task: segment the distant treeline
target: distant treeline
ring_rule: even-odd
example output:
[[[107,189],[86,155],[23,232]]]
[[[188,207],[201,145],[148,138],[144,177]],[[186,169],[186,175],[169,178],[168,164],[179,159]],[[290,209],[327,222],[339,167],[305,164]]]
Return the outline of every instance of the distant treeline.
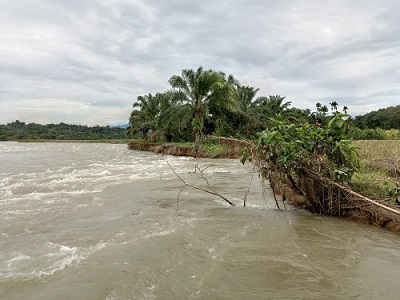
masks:
[[[385,108],[379,109],[380,110],[370,112],[364,115],[355,117],[353,122],[355,126],[361,129],[372,129],[379,128],[385,130],[396,129],[400,129],[400,105],[396,105],[398,106],[393,106]]]
[[[89,140],[112,139],[127,139],[126,130],[127,129],[107,126],[94,126],[92,127],[80,125],[70,125],[65,123],[41,125],[42,124],[31,123],[27,124],[18,120],[17,121],[4,125],[0,125],[0,141],[31,140],[45,139],[48,140]]]
[[[376,111],[373,111],[361,116],[356,116],[352,121],[352,128],[350,132],[351,137],[356,140],[389,140],[400,139],[400,105],[380,109]]]

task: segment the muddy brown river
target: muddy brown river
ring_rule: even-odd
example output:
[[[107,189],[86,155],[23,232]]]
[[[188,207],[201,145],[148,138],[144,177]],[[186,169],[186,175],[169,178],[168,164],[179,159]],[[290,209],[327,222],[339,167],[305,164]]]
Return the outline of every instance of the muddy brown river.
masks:
[[[238,160],[222,159],[218,160],[182,158],[128,150],[126,145],[67,143],[30,143],[0,142],[0,299],[270,299],[400,299],[400,235],[374,227],[291,209],[277,209],[269,191],[264,190],[258,177],[249,166],[242,166]],[[197,165],[205,169],[205,176],[214,189],[235,203],[236,207],[231,207],[220,198],[187,187],[181,191],[182,183],[171,170],[168,164],[186,181],[204,187],[206,182],[192,173]],[[246,208],[241,205],[248,191]]]

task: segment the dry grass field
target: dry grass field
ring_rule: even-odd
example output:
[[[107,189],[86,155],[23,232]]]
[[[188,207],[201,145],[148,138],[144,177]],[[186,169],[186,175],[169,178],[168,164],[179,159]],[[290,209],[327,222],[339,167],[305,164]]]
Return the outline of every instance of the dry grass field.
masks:
[[[354,144],[358,149],[360,155],[361,163],[360,170],[353,176],[353,189],[365,195],[378,199],[385,199],[389,201],[395,201],[400,195],[400,140],[365,140],[361,141],[355,141]]]
[[[355,146],[359,148],[359,153],[362,159],[365,159],[370,161],[385,158],[395,158],[400,159],[400,140],[360,140],[353,142]]]

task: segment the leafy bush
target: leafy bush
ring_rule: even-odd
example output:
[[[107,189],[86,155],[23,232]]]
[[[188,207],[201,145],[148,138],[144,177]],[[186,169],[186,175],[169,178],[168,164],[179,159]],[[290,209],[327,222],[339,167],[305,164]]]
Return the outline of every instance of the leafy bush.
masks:
[[[353,128],[350,132],[349,136],[353,138],[355,140],[391,140],[400,139],[400,130],[395,129],[385,130],[379,128],[373,129],[367,129]]]
[[[288,174],[292,173],[299,174],[305,169],[311,170],[331,179],[339,181],[349,181],[359,165],[358,153],[346,135],[349,124],[344,118],[345,114],[337,113],[330,121],[326,129],[305,123],[301,126],[294,124],[288,124],[280,115],[272,122],[272,126],[260,133],[258,146],[260,159],[268,163],[268,168],[278,173],[284,174]]]

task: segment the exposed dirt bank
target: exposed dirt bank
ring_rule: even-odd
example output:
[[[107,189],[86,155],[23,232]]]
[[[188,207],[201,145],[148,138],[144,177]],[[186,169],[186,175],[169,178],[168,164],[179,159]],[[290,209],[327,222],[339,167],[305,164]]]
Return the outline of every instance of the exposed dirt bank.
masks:
[[[182,146],[178,144],[170,143],[161,144],[157,143],[146,143],[130,142],[127,147],[132,150],[146,151],[158,153],[166,155],[179,156],[186,156],[208,158],[240,158],[240,149],[228,149],[228,147],[226,151],[212,155],[201,151],[196,152],[190,144]]]
[[[396,214],[381,208],[370,205],[369,207],[355,208],[344,213],[343,216],[355,221],[362,223],[373,225],[390,230],[394,232],[400,233],[400,215]]]
[[[339,217],[346,218],[361,223],[367,224],[383,228],[400,234],[400,206],[377,200],[372,200],[373,202],[369,201],[357,196],[348,194],[346,202],[342,204],[342,206],[338,212],[332,215]],[[288,202],[292,205],[300,209],[311,210],[308,200],[303,196],[298,194],[288,187],[284,187],[279,194],[284,194]],[[331,214],[325,212],[324,215],[331,215]]]
[[[194,156],[194,153],[192,148],[191,147],[187,147],[179,146],[173,144],[169,144],[147,143],[142,143],[132,142],[128,144],[128,148],[132,150],[146,151],[151,152],[159,153],[167,155],[182,156]]]

